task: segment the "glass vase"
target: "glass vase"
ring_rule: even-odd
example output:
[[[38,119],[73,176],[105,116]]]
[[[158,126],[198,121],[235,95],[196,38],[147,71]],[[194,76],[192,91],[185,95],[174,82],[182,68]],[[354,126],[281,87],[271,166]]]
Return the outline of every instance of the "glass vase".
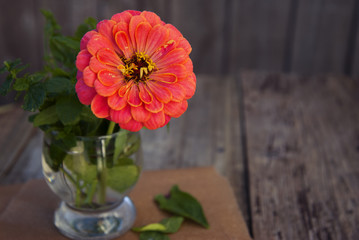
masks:
[[[54,223],[61,233],[73,239],[111,239],[119,236],[131,228],[135,220],[136,214],[135,206],[127,195],[135,185],[140,175],[142,167],[142,160],[141,141],[139,133],[135,133],[122,130],[111,135],[95,137],[76,137],[76,141],[68,141],[55,132],[47,133],[44,138],[42,157],[43,172],[47,183],[54,193],[58,195],[62,201],[55,212]]]

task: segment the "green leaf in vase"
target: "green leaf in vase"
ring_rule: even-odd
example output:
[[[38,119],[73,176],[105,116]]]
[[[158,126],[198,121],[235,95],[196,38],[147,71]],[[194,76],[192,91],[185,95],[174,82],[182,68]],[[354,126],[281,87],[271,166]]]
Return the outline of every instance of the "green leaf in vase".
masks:
[[[119,132],[115,140],[115,146],[113,158],[113,162],[114,162],[116,166],[116,162],[118,162],[118,159],[120,155],[124,150],[126,145],[127,140],[127,136],[128,132],[125,130],[121,130],[121,132]]]
[[[37,127],[43,125],[49,125],[57,122],[59,119],[56,112],[56,106],[52,106],[50,107],[45,109],[36,115],[33,121],[34,126]]]
[[[95,179],[96,179],[97,175],[97,166],[90,163],[86,160],[86,156],[83,152],[84,150],[82,146],[75,146],[77,147],[73,147],[70,151],[74,154],[69,155],[65,158],[64,163],[67,169],[69,169],[72,173],[76,175],[77,180],[82,180],[87,184],[92,184]]]
[[[209,225],[205,216],[201,205],[198,200],[188,193],[180,190],[176,184],[171,190],[168,198],[162,195],[156,195],[155,200],[159,205],[160,209],[165,210],[192,220],[197,223],[206,228],[209,228]]]
[[[142,240],[170,240],[170,238],[166,235],[160,232],[142,232],[139,239]]]
[[[121,193],[125,191],[134,185],[138,179],[139,175],[139,169],[134,165],[126,165],[124,166],[116,166],[107,169],[107,180],[108,186],[117,191]]]
[[[80,113],[81,115],[83,105],[77,100],[75,96],[70,96],[72,97],[64,97],[59,99],[56,104],[56,111],[59,117],[61,122],[65,125],[76,124],[80,119]]]
[[[44,103],[46,95],[46,90],[43,84],[41,83],[35,83],[30,87],[25,96],[24,99],[23,109],[29,111],[34,111],[38,109]]]
[[[160,223],[154,223],[146,225],[145,226],[132,228],[133,231],[139,232],[152,231],[156,231],[164,233],[176,233],[179,229],[184,219],[183,217],[176,216],[172,217],[163,219]]]

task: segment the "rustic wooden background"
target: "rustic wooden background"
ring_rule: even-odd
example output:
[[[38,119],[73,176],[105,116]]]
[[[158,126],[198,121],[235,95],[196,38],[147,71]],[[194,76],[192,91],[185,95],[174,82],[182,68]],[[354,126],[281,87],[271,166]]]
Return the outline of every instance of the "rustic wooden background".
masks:
[[[359,77],[359,0],[60,0],[0,0],[0,61],[21,57],[26,62],[30,63],[33,70],[40,69],[42,64],[42,39],[43,19],[40,13],[41,8],[49,9],[53,12],[63,27],[64,33],[71,35],[78,24],[82,22],[86,17],[91,16],[99,20],[109,18],[115,13],[128,9],[151,10],[159,14],[164,21],[174,24],[189,40],[193,47],[192,59],[193,58],[196,73],[220,74],[233,73],[239,68],[246,69],[256,69],[280,72],[293,72],[303,74],[331,73]]]

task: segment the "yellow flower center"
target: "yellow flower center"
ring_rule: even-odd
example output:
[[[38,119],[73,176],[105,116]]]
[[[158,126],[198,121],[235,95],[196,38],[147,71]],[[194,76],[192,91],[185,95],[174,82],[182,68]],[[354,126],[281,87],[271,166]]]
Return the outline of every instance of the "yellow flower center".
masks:
[[[135,83],[141,82],[139,81],[146,82],[148,79],[148,77],[152,71],[156,68],[156,66],[153,62],[148,55],[142,52],[137,52],[133,54],[133,56],[129,59],[127,59],[123,57],[121,58],[125,65],[123,66],[124,65],[119,66],[119,69],[122,73],[126,81],[134,80]]]

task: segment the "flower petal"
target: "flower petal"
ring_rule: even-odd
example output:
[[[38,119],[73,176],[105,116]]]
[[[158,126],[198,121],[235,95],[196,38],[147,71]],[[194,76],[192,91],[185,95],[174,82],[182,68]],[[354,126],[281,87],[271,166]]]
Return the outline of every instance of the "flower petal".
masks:
[[[143,125],[143,124],[132,119],[127,123],[123,124],[120,124],[120,127],[123,129],[125,129],[129,131],[136,132],[142,129]]]
[[[126,58],[131,58],[133,51],[132,45],[130,42],[128,35],[123,31],[120,31],[115,34],[115,40],[119,48],[123,53]]]
[[[161,85],[166,88],[170,90],[172,94],[172,101],[178,102],[182,102],[186,97],[186,90],[182,85],[177,83],[176,84],[158,83]]]
[[[164,45],[163,45],[154,52],[151,57],[153,61],[157,64],[158,61],[165,56],[170,52],[175,49],[176,42],[172,39],[164,43]],[[163,67],[159,68],[158,66],[156,67],[160,69]]]
[[[118,56],[113,50],[106,48],[102,49],[99,49],[97,53],[97,59],[103,64],[109,65],[115,67],[116,67],[123,63],[122,62],[120,58]]]
[[[145,104],[145,108],[149,111],[153,113],[157,113],[163,110],[164,106],[164,103],[161,102],[156,99],[158,98],[153,98],[152,102],[149,104]]]
[[[147,22],[146,21],[143,16],[138,15],[133,17],[132,17],[129,23],[129,35],[131,42],[133,46],[136,46],[136,38],[135,33],[138,25],[143,22]]]
[[[129,91],[128,92],[128,97],[127,101],[131,106],[136,107],[140,106],[142,103],[142,102],[139,96],[139,90],[136,84],[133,84]]]
[[[189,56],[190,52],[191,54],[192,49],[191,45],[189,43],[185,38],[181,38],[181,39],[176,47],[179,48],[183,48]]]
[[[139,83],[138,88],[139,86],[139,96],[142,101],[143,102],[147,104],[150,104],[152,102],[153,98],[152,94],[150,94],[148,89],[147,88],[143,83]]]
[[[160,17],[154,13],[152,12],[147,11],[143,11],[140,15],[144,17],[150,24],[152,26],[154,26],[158,24],[162,24],[163,26],[164,22],[162,21],[161,21]]]
[[[171,73],[163,73],[153,72],[150,76],[152,80],[168,83],[173,83],[177,82],[177,76]]]
[[[148,121],[144,122],[144,126],[151,130],[153,130],[163,126],[165,124],[166,118],[165,120],[165,115],[163,111],[161,111],[157,113],[153,113]]]
[[[186,68],[187,72],[193,72],[193,64],[191,59],[189,57],[186,62],[185,61],[184,65]]]
[[[94,82],[94,86],[97,93],[102,96],[104,97],[108,97],[116,93],[119,89],[121,85],[121,83],[117,83],[111,86],[107,86],[103,85],[100,81],[96,79]]]
[[[185,100],[181,102],[174,102],[172,101],[164,106],[164,113],[169,116],[172,117],[177,118],[179,117],[187,110],[188,104],[186,100]]]
[[[125,11],[122,11],[124,12],[118,13],[116,14],[111,17],[111,20],[118,22],[125,22],[129,23],[130,19],[135,15],[139,15],[140,13],[139,11],[129,10]]]
[[[148,35],[152,28],[150,24],[146,22],[143,22],[137,25],[135,33],[136,43],[137,52],[143,52],[145,49]]]
[[[111,21],[112,20],[116,22],[127,22],[127,24],[130,20],[132,16],[133,15],[128,12],[128,11],[124,11],[120,13],[118,13],[116,14],[111,17]]]
[[[152,73],[151,76],[151,77],[154,75],[170,73],[176,75],[179,81],[187,77],[188,76],[188,72],[185,66],[181,64],[174,64],[167,67],[160,69],[159,70]],[[155,78],[154,76],[153,78]],[[166,82],[165,80],[164,82]]]
[[[131,114],[134,120],[138,121],[139,122],[144,122],[148,121],[151,116],[151,112],[147,111],[143,105],[143,103],[141,106],[137,107],[131,107]]]
[[[105,118],[109,116],[110,110],[110,109],[107,103],[107,98],[103,97],[99,95],[96,95],[93,99],[91,103],[91,109],[95,116],[99,118]]]
[[[159,58],[156,62],[156,66],[160,69],[173,64],[179,64],[183,63],[187,60],[188,56],[184,49],[180,48],[178,48],[171,51],[167,54],[164,56]]]
[[[96,74],[91,70],[89,66],[88,66],[84,69],[83,74],[83,80],[86,85],[90,87],[93,87],[94,86],[94,82],[96,78]]]
[[[128,123],[131,119],[132,118],[131,113],[131,107],[129,105],[125,105],[127,106],[123,108],[124,109],[118,111],[116,110],[110,110],[110,112],[111,120],[119,124],[123,124]]]
[[[169,33],[168,29],[162,26],[158,25],[154,27],[153,27],[149,33],[148,36],[145,49],[146,53],[150,56],[167,41],[169,34]]]
[[[162,127],[168,124],[171,119],[171,117],[165,114],[165,122],[163,126]]]
[[[97,32],[93,30],[92,30],[88,32],[82,37],[82,38],[80,42],[80,48],[81,50],[86,49],[88,41],[90,40],[93,35],[97,34]]]
[[[95,89],[90,87],[86,85],[82,79],[81,79],[79,80],[78,80],[75,86],[76,92],[79,99],[82,104],[86,105],[90,105],[92,101],[96,94],[96,93]]]
[[[160,102],[167,103],[172,99],[172,95],[170,91],[167,89],[163,87],[154,81],[150,80],[151,81],[147,81],[147,86],[149,87],[150,91]]]
[[[100,34],[95,34],[89,41],[87,45],[87,49],[92,55],[96,55],[96,54],[99,49],[106,48],[113,48],[112,43],[107,38]]]
[[[89,51],[88,52],[85,48],[84,50],[81,50],[77,56],[76,61],[76,66],[79,71],[84,71],[84,70],[89,64],[90,60],[92,56]]]
[[[118,93],[117,92],[111,96],[108,97],[108,104],[111,109],[118,110],[122,110],[125,106],[126,108],[127,102],[127,95],[123,96],[125,97],[120,97]]]
[[[119,71],[114,71],[107,69],[103,69],[98,72],[98,79],[103,85],[107,86],[111,86],[115,84],[125,85],[125,82],[122,74],[119,73]]]
[[[118,92],[119,94],[119,96],[123,97],[128,94],[129,89],[132,87],[133,83],[133,81],[128,82],[125,86],[124,84],[122,87],[121,86]]]
[[[182,85],[186,91],[186,94],[185,98],[187,99],[191,98],[194,94],[196,89],[196,78],[194,73],[192,73],[186,80],[178,82],[178,84]]]
[[[91,70],[96,73],[98,73],[101,69],[105,69],[110,67],[106,65],[101,63],[102,62],[99,62],[97,58],[95,57],[97,56],[92,56],[94,57],[91,57],[89,65]]]

